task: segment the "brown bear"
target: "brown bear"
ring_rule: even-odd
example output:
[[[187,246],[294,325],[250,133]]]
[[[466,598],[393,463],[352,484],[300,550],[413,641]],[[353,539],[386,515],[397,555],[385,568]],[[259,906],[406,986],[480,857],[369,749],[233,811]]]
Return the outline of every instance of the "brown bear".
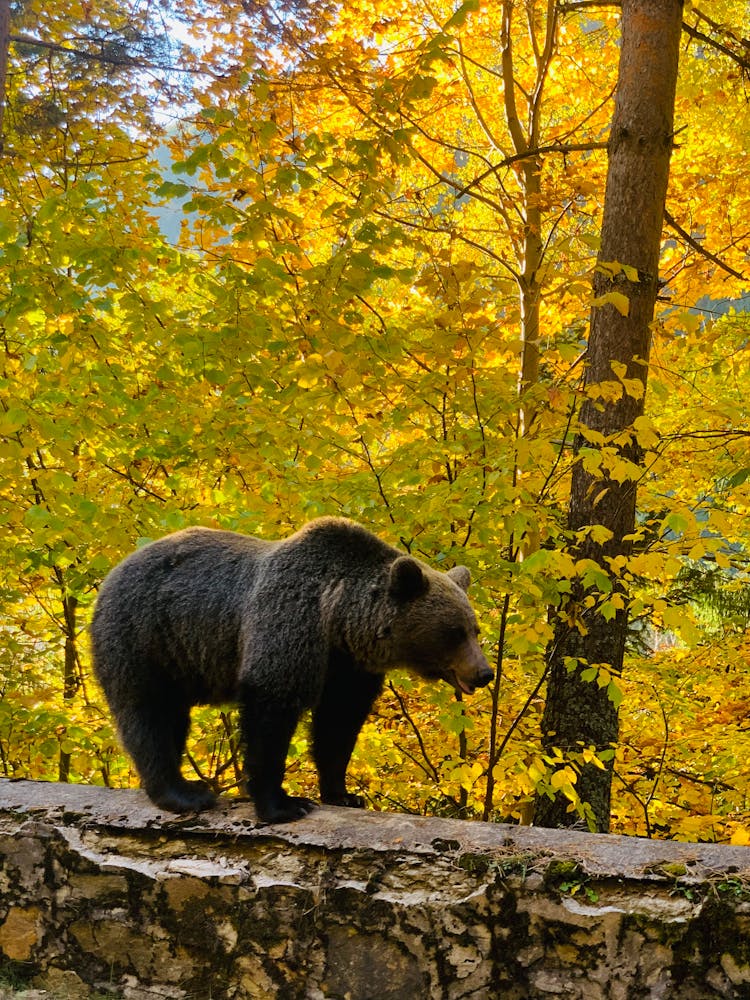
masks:
[[[185,781],[180,770],[192,705],[239,702],[246,780],[260,820],[270,823],[299,819],[315,806],[309,799],[287,795],[282,786],[289,743],[302,712],[311,708],[313,749],[323,803],[362,807],[363,799],[346,791],[346,770],[358,735],[389,669],[403,665],[424,678],[443,679],[465,694],[489,683],[494,675],[478,644],[476,618],[465,593],[471,578],[465,566],[439,572],[383,542],[361,526],[347,519],[319,518],[284,540],[270,542],[227,531],[196,527],[180,531],[142,547],[113,568],[100,588],[91,630],[95,671],[114,715],[124,746],[132,757],[150,800],[167,811],[184,812],[210,808],[216,799],[205,783]]]

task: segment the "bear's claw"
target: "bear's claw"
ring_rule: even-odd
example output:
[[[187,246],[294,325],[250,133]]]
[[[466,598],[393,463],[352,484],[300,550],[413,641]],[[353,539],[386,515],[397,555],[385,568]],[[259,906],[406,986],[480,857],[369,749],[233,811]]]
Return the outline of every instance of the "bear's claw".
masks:
[[[351,793],[343,793],[342,795],[323,797],[324,804],[353,808],[365,808],[365,801],[362,796]]]
[[[256,812],[259,820],[264,823],[269,824],[292,822],[304,817],[317,807],[316,803],[308,798],[285,795],[284,799],[273,804],[268,804],[261,807],[256,802]]]
[[[147,789],[147,793],[152,802],[159,808],[172,813],[179,813],[200,812],[215,807],[218,798],[203,781],[190,782],[184,781],[178,785],[153,793]]]

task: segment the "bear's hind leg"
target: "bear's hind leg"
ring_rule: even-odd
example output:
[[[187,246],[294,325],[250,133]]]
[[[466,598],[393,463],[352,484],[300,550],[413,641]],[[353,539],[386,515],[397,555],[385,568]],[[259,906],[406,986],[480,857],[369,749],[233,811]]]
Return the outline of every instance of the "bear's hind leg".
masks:
[[[346,770],[360,731],[383,685],[383,675],[365,672],[341,653],[332,656],[320,702],[312,714],[313,753],[319,776],[322,803],[361,808],[365,805],[363,797],[346,791]]]
[[[181,774],[181,763],[190,722],[188,705],[150,698],[128,709],[127,714],[118,718],[123,743],[134,761],[144,789],[152,802],[160,808],[170,812],[181,813],[205,810],[215,805],[216,797],[203,781],[188,782]]]
[[[250,685],[243,685],[240,692],[241,720],[245,766],[250,794],[253,800],[257,816],[264,823],[284,823],[302,818],[315,808],[315,803],[310,799],[289,795],[282,787],[289,745],[301,712],[283,705],[270,702],[265,698],[259,698]]]

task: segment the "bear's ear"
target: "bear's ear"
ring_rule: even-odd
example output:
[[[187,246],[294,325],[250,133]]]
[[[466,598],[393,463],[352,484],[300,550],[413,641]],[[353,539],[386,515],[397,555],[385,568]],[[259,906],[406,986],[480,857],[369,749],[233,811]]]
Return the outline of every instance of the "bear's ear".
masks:
[[[447,571],[447,574],[462,590],[467,591],[471,582],[471,574],[469,569],[464,566],[456,566]]]
[[[389,575],[389,594],[397,600],[406,601],[413,600],[425,593],[429,587],[429,583],[419,564],[412,558],[408,556],[403,556],[396,559],[391,565]]]

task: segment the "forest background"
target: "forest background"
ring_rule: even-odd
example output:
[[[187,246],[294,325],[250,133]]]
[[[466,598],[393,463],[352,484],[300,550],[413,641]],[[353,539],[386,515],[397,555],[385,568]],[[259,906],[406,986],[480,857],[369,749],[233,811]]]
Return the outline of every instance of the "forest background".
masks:
[[[576,441],[619,49],[619,9],[589,2],[348,0],[347,4],[208,0],[17,0],[8,6],[0,216],[0,590],[4,610],[0,651],[0,774],[128,786],[136,782],[91,675],[86,630],[99,582],[136,544],[196,522],[279,538],[321,513],[349,516],[433,565],[469,564],[487,655],[498,666],[496,684],[465,702],[450,689],[395,675],[361,737],[351,768],[352,785],[374,808],[529,822],[535,796],[564,796],[573,818],[588,819],[575,787],[583,765],[613,768],[612,830],[684,839],[750,841],[750,650],[746,515],[750,494],[748,259],[750,228],[750,5],[733,0],[685,6],[672,157],[645,410],[633,429],[644,459],[635,473],[604,438]],[[566,612],[573,582],[582,580],[604,618],[626,610],[630,621],[626,669],[587,663],[582,679],[604,691],[621,716],[616,747],[543,748],[539,729],[555,614]],[[638,478],[638,510],[632,550],[615,568],[572,557],[565,513],[575,460],[616,479]],[[222,791],[240,784],[233,712],[195,711],[190,765]],[[315,790],[305,731],[299,729],[288,765],[289,788]],[[601,398],[644,391],[615,367]]]

